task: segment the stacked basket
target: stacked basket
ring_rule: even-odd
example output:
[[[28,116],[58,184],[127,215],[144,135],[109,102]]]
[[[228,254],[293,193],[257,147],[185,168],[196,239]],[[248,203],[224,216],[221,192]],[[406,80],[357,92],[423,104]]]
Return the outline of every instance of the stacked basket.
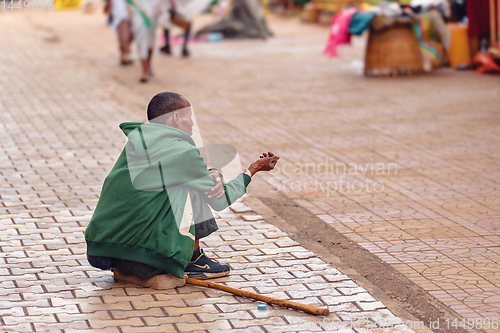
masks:
[[[365,66],[364,73],[368,76],[390,76],[413,75],[423,73],[423,61],[418,41],[413,30],[412,23],[410,20],[396,20],[390,25],[382,27],[377,27],[372,24],[370,28],[365,57]]]

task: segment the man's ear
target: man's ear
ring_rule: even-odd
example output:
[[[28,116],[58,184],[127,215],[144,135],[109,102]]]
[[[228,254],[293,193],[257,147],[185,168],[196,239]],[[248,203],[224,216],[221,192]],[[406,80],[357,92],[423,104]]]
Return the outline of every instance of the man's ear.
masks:
[[[178,112],[174,112],[173,117],[172,116],[173,121],[176,126],[177,127],[180,121],[179,120],[179,116]]]

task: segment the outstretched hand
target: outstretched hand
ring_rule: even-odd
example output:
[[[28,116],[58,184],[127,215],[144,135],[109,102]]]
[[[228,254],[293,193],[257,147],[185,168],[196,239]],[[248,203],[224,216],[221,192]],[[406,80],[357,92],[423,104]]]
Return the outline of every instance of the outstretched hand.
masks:
[[[280,157],[271,152],[267,152],[262,154],[259,159],[252,163],[248,169],[252,175],[253,176],[256,172],[263,171],[269,171],[273,170],[276,165],[276,164]]]
[[[267,152],[262,154],[259,159],[252,163],[248,169],[253,177],[256,172],[263,171],[270,171],[274,169],[280,157],[271,152]],[[224,183],[220,173],[214,169],[210,171],[210,172],[213,177],[215,182],[215,186],[205,193],[209,199],[215,197],[219,199],[220,198],[225,195]]]

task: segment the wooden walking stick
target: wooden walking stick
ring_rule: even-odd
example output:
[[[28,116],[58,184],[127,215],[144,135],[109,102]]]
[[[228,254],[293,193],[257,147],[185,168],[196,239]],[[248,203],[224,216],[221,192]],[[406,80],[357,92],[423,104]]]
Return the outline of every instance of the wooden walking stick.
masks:
[[[210,282],[195,279],[191,278],[186,278],[186,283],[220,290],[231,293],[236,295],[254,299],[265,302],[269,304],[274,304],[283,307],[291,308],[303,311],[311,314],[327,316],[329,313],[328,309],[307,305],[297,303],[286,300],[282,300],[275,298],[261,295],[250,292],[245,291]]]

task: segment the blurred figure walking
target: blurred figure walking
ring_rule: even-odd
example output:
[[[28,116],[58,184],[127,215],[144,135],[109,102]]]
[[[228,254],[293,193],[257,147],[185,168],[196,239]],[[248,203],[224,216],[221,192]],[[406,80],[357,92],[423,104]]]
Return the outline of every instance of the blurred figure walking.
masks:
[[[170,38],[170,31],[173,25],[177,26],[184,30],[184,37],[182,49],[182,57],[189,57],[190,53],[187,47],[191,32],[191,28],[193,19],[207,8],[210,4],[211,0],[170,0],[164,3],[165,6],[162,10],[164,14],[160,20],[160,26],[163,26],[165,41],[165,45],[160,50],[163,54],[171,55]]]
[[[220,21],[205,27],[196,33],[197,36],[214,32],[223,34],[224,38],[260,38],[265,39],[273,35],[269,29],[266,22],[263,8],[259,0],[228,0],[227,5],[223,13]]]
[[[133,40],[133,35],[131,29],[130,14],[125,0],[106,0],[104,11],[111,17],[111,22],[113,30],[117,33],[120,52],[120,64],[124,66],[131,65],[133,62],[130,55],[130,47]]]
[[[140,60],[141,58],[142,72],[140,82],[144,83],[148,82],[153,75],[151,64],[156,37],[156,29],[158,25],[158,20],[162,13],[161,11],[162,3],[166,0],[126,0],[129,9],[131,13],[130,18],[134,38],[136,42]]]

